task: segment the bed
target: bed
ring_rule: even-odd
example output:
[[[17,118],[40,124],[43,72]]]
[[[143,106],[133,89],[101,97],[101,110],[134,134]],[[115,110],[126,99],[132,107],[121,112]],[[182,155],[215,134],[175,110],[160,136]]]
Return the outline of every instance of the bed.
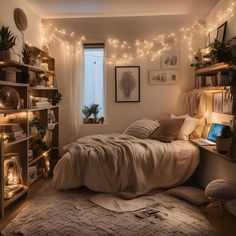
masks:
[[[77,188],[83,185],[96,192],[114,193],[123,192],[131,192],[140,195],[144,194],[153,189],[158,188],[167,188],[182,184],[192,175],[199,162],[199,149],[188,141],[182,140],[175,140],[170,143],[164,143],[157,140],[149,139],[141,139],[130,135],[122,134],[108,134],[104,135],[93,135],[81,138],[65,147],[65,153],[54,168],[53,185],[56,189],[66,189]]]

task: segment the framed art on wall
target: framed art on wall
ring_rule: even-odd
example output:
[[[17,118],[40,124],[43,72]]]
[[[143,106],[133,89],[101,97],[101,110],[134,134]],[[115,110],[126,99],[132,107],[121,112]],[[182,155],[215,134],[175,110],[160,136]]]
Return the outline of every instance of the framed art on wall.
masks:
[[[213,104],[212,111],[215,112],[222,113],[223,111],[223,93],[221,92],[216,92],[214,93],[213,94],[213,102],[212,106]]]
[[[115,101],[118,102],[140,102],[140,66],[116,66],[115,69]]]
[[[162,70],[163,69],[179,69],[180,61],[180,52],[178,51],[165,51],[167,52],[163,52],[161,59]]]
[[[148,81],[149,85],[169,85],[178,84],[179,80],[179,71],[177,70],[149,70],[149,72]]]
[[[225,23],[224,23],[218,27],[217,34],[217,40],[222,43],[224,40],[226,31],[227,23],[226,21]]]

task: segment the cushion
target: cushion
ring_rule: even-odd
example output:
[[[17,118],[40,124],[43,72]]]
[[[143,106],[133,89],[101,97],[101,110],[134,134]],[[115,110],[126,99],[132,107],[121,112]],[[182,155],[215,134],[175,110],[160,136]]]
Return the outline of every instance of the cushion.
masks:
[[[208,198],[204,195],[204,190],[202,189],[197,188],[188,186],[180,186],[171,189],[165,192],[167,193],[175,196],[185,200],[195,205],[199,205],[198,206],[205,204],[209,202]]]
[[[169,143],[173,141],[177,136],[184,122],[184,118],[179,118],[181,119],[163,119],[159,121],[160,123],[160,127],[157,129],[155,131],[150,137],[151,139],[155,139],[160,141],[162,142]]]
[[[211,127],[211,124],[206,124],[204,128],[202,136],[203,138],[207,138]]]
[[[180,131],[177,137],[177,139],[182,140],[187,140],[189,139],[189,135],[193,132],[197,125],[198,125],[199,119],[191,117],[188,115],[187,114],[182,116],[176,116],[172,114],[171,117],[174,118],[185,118],[185,120],[183,126],[182,126]]]
[[[123,133],[127,135],[130,135],[141,139],[145,139],[149,138],[150,135],[159,127],[159,123],[158,121],[154,121],[149,119],[140,119],[142,120],[138,120],[130,124],[127,128]]]
[[[202,137],[205,126],[205,117],[201,117],[203,118],[200,118],[196,127],[192,133],[191,133],[189,137],[192,139],[200,138]]]

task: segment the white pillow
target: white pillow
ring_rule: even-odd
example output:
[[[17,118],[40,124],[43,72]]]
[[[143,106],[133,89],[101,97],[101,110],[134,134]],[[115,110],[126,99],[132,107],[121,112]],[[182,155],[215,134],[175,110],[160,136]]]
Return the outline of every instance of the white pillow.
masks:
[[[197,126],[199,121],[199,119],[190,117],[188,114],[187,114],[180,116],[176,116],[172,114],[171,113],[171,118],[185,118],[185,120],[183,124],[177,137],[178,140],[188,140],[189,138],[189,136],[194,130]]]
[[[149,119],[140,119],[142,120],[138,120],[130,124],[123,133],[129,135],[142,139],[147,139],[160,125],[158,121],[154,121]]]

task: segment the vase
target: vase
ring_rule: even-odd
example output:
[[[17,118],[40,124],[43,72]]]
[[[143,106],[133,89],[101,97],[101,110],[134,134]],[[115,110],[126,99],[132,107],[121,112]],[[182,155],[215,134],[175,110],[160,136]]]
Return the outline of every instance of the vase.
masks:
[[[22,60],[24,64],[29,65],[30,63],[30,58],[27,58],[23,57]]]
[[[228,138],[224,138],[218,137],[216,140],[216,148],[217,152],[219,152],[221,154],[229,154],[231,149],[232,143],[233,138],[232,137]]]
[[[0,50],[0,59],[3,60],[10,60],[11,58],[11,54],[9,50]]]
[[[87,118],[83,118],[83,124],[88,124],[89,123],[89,119]]]

